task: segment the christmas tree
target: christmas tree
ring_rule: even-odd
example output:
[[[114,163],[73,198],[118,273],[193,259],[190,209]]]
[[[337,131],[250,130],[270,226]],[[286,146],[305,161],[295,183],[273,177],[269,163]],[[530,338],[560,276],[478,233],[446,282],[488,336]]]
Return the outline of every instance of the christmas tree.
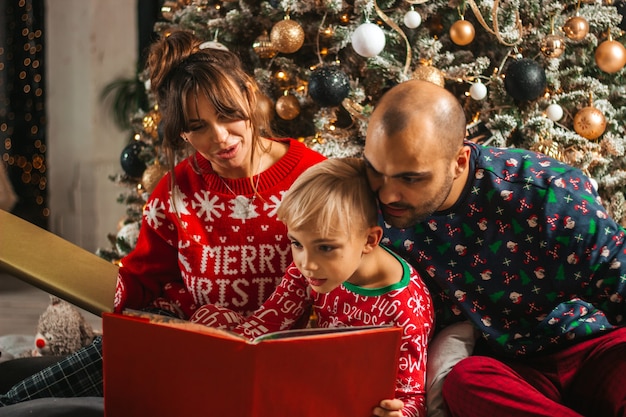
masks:
[[[381,95],[394,85],[410,79],[423,79],[440,85],[457,95],[467,112],[469,140],[501,147],[517,147],[539,151],[581,169],[597,183],[598,191],[611,216],[626,226],[626,132],[626,51],[622,28],[621,2],[606,0],[565,1],[537,0],[315,0],[228,1],[182,0],[163,2],[162,18],[154,27],[160,36],[176,29],[191,30],[206,41],[206,47],[225,47],[239,55],[266,95],[264,104],[274,115],[274,130],[283,135],[298,138],[327,157],[358,156],[362,150],[368,117]],[[128,218],[112,238],[113,251],[100,250],[102,257],[117,260],[134,246],[144,200],[165,171],[159,159],[159,110],[153,105],[134,114],[134,140],[122,151],[122,173],[111,179],[129,186],[129,192],[119,198],[128,208]],[[145,80],[147,74],[139,73],[138,80]]]

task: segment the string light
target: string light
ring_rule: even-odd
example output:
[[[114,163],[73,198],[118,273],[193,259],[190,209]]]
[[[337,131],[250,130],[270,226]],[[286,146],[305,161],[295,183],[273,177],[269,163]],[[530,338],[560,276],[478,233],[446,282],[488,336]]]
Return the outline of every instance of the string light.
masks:
[[[30,2],[17,2],[7,18],[16,23],[11,30],[15,42],[0,49],[0,72],[7,76],[7,81],[13,85],[15,89],[0,89],[0,101],[4,122],[0,126],[0,142],[3,146],[2,151],[2,163],[6,163],[7,169],[20,202],[20,215],[30,221],[43,227],[47,227],[47,217],[51,214],[47,206],[47,164],[45,153],[47,149],[45,142],[46,123],[45,106],[43,51],[43,31],[37,27],[43,23],[43,11]],[[13,97],[17,94],[21,94],[20,98]]]

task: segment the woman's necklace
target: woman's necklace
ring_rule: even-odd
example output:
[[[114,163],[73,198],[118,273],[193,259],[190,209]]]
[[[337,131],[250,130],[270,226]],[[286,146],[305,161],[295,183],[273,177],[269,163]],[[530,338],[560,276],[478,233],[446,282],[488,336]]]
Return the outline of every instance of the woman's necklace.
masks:
[[[257,170],[257,179],[254,188],[254,194],[251,198],[235,193],[223,178],[218,173],[218,177],[229,191],[234,197],[234,199],[230,201],[232,213],[231,218],[241,219],[245,224],[245,220],[258,217],[259,215],[256,211],[256,206],[254,202],[257,196],[259,183],[261,174],[260,171],[262,161],[264,154],[262,154],[259,159]]]

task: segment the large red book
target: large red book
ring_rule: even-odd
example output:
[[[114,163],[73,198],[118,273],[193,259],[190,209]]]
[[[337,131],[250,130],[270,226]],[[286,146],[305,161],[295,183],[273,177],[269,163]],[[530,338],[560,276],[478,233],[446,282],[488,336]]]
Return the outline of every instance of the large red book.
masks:
[[[250,341],[232,333],[187,322],[170,321],[127,315],[104,313],[103,319],[104,385],[105,417],[124,417],[149,416],[154,417],[195,416],[271,417],[284,416],[313,417],[371,417],[373,408],[384,398],[393,398],[399,357],[401,329],[397,327],[358,327],[334,329],[313,329],[291,330],[269,334],[254,341]]]

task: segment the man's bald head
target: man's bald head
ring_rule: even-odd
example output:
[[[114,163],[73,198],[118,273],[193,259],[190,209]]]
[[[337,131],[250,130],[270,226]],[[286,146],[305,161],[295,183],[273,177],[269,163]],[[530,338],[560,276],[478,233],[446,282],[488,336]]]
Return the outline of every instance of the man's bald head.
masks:
[[[457,98],[447,90],[431,82],[420,80],[410,80],[394,87],[381,98],[372,115],[370,122],[383,132],[386,137],[395,137],[411,126],[421,125],[430,130],[437,132],[436,142],[448,152],[456,152],[462,145],[462,141],[466,132],[466,121],[464,112]]]

